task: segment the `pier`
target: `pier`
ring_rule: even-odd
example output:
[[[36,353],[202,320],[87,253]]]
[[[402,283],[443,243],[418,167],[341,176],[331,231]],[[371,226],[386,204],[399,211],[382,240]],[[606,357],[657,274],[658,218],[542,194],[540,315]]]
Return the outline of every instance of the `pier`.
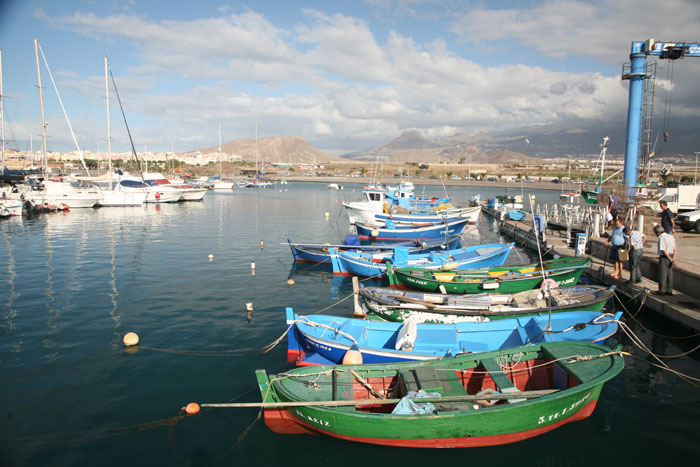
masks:
[[[606,244],[607,238],[588,238],[585,252],[593,258],[587,274],[594,279],[606,285],[615,285],[618,292],[630,300],[639,303],[670,320],[694,331],[700,331],[700,267],[695,266],[700,259],[700,247],[697,234],[677,233],[675,236],[680,258],[674,268],[674,285],[673,296],[660,296],[650,293],[658,289],[657,275],[658,263],[656,238],[652,235],[647,237],[641,262],[642,283],[636,284],[626,283],[630,273],[625,269],[622,280],[611,277],[613,270],[612,264],[608,261],[609,248]],[[537,246],[536,236],[532,230],[533,220],[530,212],[523,221],[512,221],[499,210],[495,210],[483,205],[481,212],[497,220],[500,233],[522,246],[536,250]],[[545,240],[541,243],[542,253],[548,256],[575,256],[575,236],[563,231],[546,230]]]

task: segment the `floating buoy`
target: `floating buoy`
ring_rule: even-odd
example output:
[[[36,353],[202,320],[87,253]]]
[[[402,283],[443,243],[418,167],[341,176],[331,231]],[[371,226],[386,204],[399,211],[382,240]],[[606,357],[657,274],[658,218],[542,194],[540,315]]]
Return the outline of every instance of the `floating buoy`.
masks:
[[[339,203],[338,202],[337,198],[336,200],[335,198],[335,204]]]
[[[342,363],[344,365],[358,365],[363,363],[362,355],[358,348],[357,344],[353,344],[351,348],[346,352],[343,358]]]
[[[252,262],[251,265],[251,275],[255,275],[255,267],[256,267],[254,262]]]
[[[372,237],[378,237],[379,233],[380,232],[376,229],[372,229],[370,233]]]
[[[139,342],[139,338],[137,334],[133,332],[128,332],[130,333],[125,334],[123,338],[123,343],[126,347],[137,346]]]
[[[246,311],[251,312],[253,312],[253,303],[251,302],[247,302],[246,305]]]
[[[156,192],[155,197],[156,199],[160,199],[161,196],[159,192]]]
[[[295,281],[292,279],[288,279],[287,281],[287,285],[291,286],[295,284]]]
[[[209,254],[208,257],[208,258],[210,261],[214,259],[214,255],[213,254]]]
[[[193,402],[188,404],[185,408],[185,411],[187,415],[195,415],[199,413],[200,411],[200,405],[196,403]]]
[[[251,269],[253,269],[253,271],[256,267],[255,263],[253,262],[251,262]]]
[[[440,270],[445,271],[449,271],[454,270],[458,268],[460,264],[459,262],[449,262],[445,263],[440,266]]]
[[[260,248],[263,249],[264,247],[264,242],[262,241],[260,241]]]
[[[325,218],[328,219],[329,219],[330,215],[329,212],[325,212]]]

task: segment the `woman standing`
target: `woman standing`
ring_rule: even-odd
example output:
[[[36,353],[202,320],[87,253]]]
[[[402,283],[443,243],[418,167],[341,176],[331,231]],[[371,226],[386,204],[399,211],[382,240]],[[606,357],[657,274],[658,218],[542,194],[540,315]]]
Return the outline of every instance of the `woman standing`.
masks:
[[[619,251],[625,247],[626,243],[624,232],[624,227],[621,218],[617,218],[613,220],[614,226],[611,237],[607,240],[606,244],[612,246],[610,253],[610,260],[613,264],[614,270],[611,276],[616,279],[620,279],[622,275],[622,268],[623,264],[619,257]]]

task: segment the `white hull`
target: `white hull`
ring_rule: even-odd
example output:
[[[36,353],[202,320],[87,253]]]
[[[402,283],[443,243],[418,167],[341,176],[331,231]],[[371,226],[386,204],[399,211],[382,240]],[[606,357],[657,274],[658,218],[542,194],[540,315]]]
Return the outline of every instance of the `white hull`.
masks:
[[[206,194],[208,190],[205,188],[191,188],[187,189],[182,189],[182,195],[179,201],[201,201]]]
[[[0,217],[6,212],[8,216],[21,216],[23,209],[23,203],[18,200],[7,198],[3,198],[5,199],[0,199]]]
[[[105,207],[128,206],[141,206],[145,201],[147,194],[145,190],[124,191],[116,190],[116,191],[104,190],[103,193],[103,197],[98,204]]]
[[[175,202],[179,201],[182,195],[180,191],[171,188],[167,189],[163,189],[159,187],[152,187],[149,191],[145,200],[146,203],[166,203]]]
[[[217,182],[213,184],[213,190],[216,191],[230,191],[234,189],[235,185],[233,182]]]
[[[375,214],[382,212],[376,210],[376,204],[365,202],[342,203],[348,214],[351,224],[357,222],[376,223]],[[468,224],[474,224],[478,223],[481,211],[481,206],[460,208],[447,212],[447,216],[457,216],[469,219]],[[439,215],[440,211],[436,211],[436,215]]]

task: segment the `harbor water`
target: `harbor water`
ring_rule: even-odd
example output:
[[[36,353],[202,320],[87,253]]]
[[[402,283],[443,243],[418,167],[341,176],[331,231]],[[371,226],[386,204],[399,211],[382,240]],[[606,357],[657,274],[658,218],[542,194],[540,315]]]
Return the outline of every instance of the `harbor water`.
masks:
[[[361,185],[346,185],[344,191],[331,191],[321,183],[293,183],[268,190],[238,189],[230,193],[209,192],[202,202],[81,210],[0,221],[0,466],[144,466],[167,465],[199,466],[238,465],[283,466],[358,465],[512,465],[545,466],[668,465],[698,457],[700,449],[696,436],[700,414],[700,389],[651,364],[656,362],[620,332],[610,340],[632,353],[622,373],[604,386],[598,405],[591,418],[564,426],[536,438],[504,446],[450,450],[413,450],[357,444],[320,436],[275,434],[266,428],[256,409],[204,410],[195,417],[181,416],[180,408],[190,402],[259,402],[254,370],[263,367],[273,374],[288,369],[285,339],[266,354],[259,350],[282,335],[286,329],[284,311],[289,306],[301,314],[322,313],[351,316],[351,280],[333,276],[328,266],[294,264],[286,240],[309,243],[340,242],[350,229],[341,202],[360,198]],[[697,346],[697,339],[677,339],[685,333],[635,307],[623,318],[650,349],[660,355],[681,355]],[[468,244],[501,242],[493,220],[483,216],[477,228],[464,235]],[[700,377],[698,352],[665,360],[676,371]],[[452,187],[453,201],[464,203],[479,192],[483,200],[504,190]],[[537,254],[517,247],[505,264],[533,262]],[[126,352],[121,341],[126,332],[137,332],[141,346]],[[541,202],[558,202],[558,191],[531,191]],[[425,195],[443,195],[442,188],[428,187]],[[364,284],[382,284],[374,279]]]

